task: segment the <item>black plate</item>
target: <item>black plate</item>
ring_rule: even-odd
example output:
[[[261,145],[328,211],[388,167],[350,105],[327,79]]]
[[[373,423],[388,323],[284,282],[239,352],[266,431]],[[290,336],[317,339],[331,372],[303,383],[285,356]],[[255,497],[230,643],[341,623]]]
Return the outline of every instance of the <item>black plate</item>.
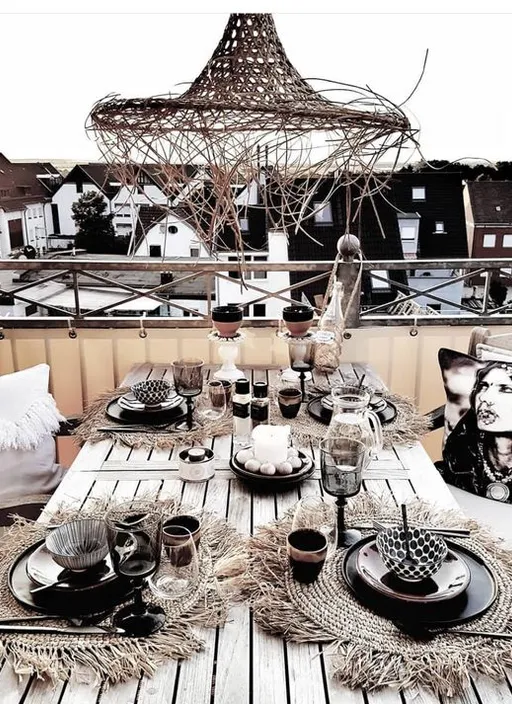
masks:
[[[303,462],[302,468],[293,471],[293,473],[288,475],[273,475],[269,476],[251,472],[244,469],[242,465],[237,462],[234,455],[230,459],[230,466],[236,476],[254,486],[274,491],[284,487],[286,488],[297,483],[309,478],[314,473],[315,469],[314,460],[303,452],[299,451],[299,457]],[[237,452],[241,450],[246,448],[241,448]]]
[[[64,599],[62,590],[50,588],[33,595],[30,590],[37,586],[29,577],[27,573],[27,561],[31,553],[40,547],[44,540],[31,546],[21,553],[11,567],[8,576],[8,585],[11,592],[17,601],[25,607],[42,613],[61,614],[65,616],[86,616],[107,611],[127,600],[133,590],[129,581],[118,577],[95,585],[91,584],[89,589],[80,589],[75,592],[67,590]]]
[[[183,403],[174,408],[162,411],[153,411],[149,413],[125,410],[118,404],[118,400],[114,399],[108,405],[106,409],[106,415],[111,419],[121,423],[131,424],[138,423],[151,425],[155,425],[169,423],[179,420],[186,415],[186,404]]]
[[[310,415],[317,420],[327,425],[330,423],[332,412],[330,409],[324,407],[321,402],[324,395],[313,398],[307,405],[307,409]],[[386,400],[387,406],[381,411],[377,412],[377,415],[382,424],[386,424],[392,421],[396,418],[397,412],[395,405],[391,402]]]
[[[470,568],[471,580],[466,591],[453,599],[438,603],[428,604],[417,604],[400,602],[392,598],[385,596],[374,590],[359,577],[356,567],[357,553],[366,544],[376,538],[372,535],[358,542],[347,551],[342,564],[342,574],[345,581],[362,604],[379,614],[389,619],[409,624],[414,623],[430,627],[448,627],[467,622],[485,613],[495,601],[497,594],[497,587],[492,573],[480,557],[467,548],[446,539],[448,547],[456,554],[461,556]]]

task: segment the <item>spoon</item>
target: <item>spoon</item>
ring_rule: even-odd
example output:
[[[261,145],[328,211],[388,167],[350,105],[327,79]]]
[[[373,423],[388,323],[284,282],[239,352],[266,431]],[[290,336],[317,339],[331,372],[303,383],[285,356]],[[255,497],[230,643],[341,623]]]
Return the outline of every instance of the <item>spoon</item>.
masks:
[[[40,592],[62,583],[68,582],[70,577],[66,574],[58,579],[46,584],[30,589],[31,594]]]
[[[408,534],[409,530],[407,516],[407,509],[406,504],[401,504],[402,517],[403,521],[403,525],[405,537],[406,555],[402,561],[403,564],[408,567],[415,567],[417,563],[412,557],[410,550],[409,538]]]

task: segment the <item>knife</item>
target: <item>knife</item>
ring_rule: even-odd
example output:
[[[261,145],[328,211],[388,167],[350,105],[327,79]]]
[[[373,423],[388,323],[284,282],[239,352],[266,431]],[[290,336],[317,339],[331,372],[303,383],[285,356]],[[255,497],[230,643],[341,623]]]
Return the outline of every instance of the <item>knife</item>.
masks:
[[[114,627],[107,627],[103,628],[99,626],[69,626],[65,627],[36,625],[14,625],[0,624],[0,633],[10,633],[14,634],[21,633],[32,633],[68,635],[107,635],[116,634],[121,635],[125,634],[125,629]]]
[[[129,432],[152,433],[159,433],[167,432],[169,425],[167,424],[162,426],[112,426],[100,427],[96,428],[96,431],[101,432]]]

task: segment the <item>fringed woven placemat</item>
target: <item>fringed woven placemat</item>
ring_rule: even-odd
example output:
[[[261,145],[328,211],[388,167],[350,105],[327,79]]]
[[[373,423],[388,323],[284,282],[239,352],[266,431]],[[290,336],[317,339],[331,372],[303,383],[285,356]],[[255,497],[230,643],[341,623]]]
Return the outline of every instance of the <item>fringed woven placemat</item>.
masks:
[[[382,397],[392,402],[398,411],[396,417],[392,422],[382,425],[384,447],[389,448],[396,444],[406,445],[411,444],[418,440],[430,430],[431,424],[428,418],[420,414],[415,404],[411,399],[397,394],[383,393]],[[312,442],[316,444],[326,436],[328,426],[318,421],[310,415],[307,409],[307,404],[303,404],[296,418],[291,420],[283,418],[276,404],[271,402],[270,423],[277,425],[290,424],[292,435],[300,444],[305,445]],[[313,387],[312,394],[319,395],[329,393],[330,389],[322,387]],[[272,398],[276,398],[276,389],[271,389]]]
[[[73,434],[81,445],[88,441],[94,443],[107,439],[116,440],[128,446],[135,448],[162,449],[171,449],[177,445],[200,443],[217,436],[228,434],[232,432],[232,422],[231,413],[217,421],[204,421],[195,414],[194,421],[200,426],[197,430],[180,432],[171,432],[172,424],[158,432],[119,432],[121,430],[100,432],[97,428],[111,426],[122,429],[122,424],[110,419],[105,412],[109,403],[130,390],[129,388],[119,388],[106,392],[93,401],[88,407],[83,416],[80,424]]]
[[[271,633],[295,642],[322,642],[331,644],[324,652],[329,652],[332,675],[351,688],[362,687],[371,690],[386,686],[402,689],[414,686],[428,687],[438,694],[453,695],[461,689],[470,686],[470,677],[478,674],[505,680],[505,669],[512,667],[512,649],[509,641],[474,637],[438,634],[431,640],[415,640],[397,629],[392,622],[374,613],[360,604],[343,581],[341,567],[345,551],[337,550],[334,556],[328,558],[318,580],[312,585],[299,584],[290,576],[286,552],[286,535],[291,529],[293,507],[283,519],[261,527],[249,541],[248,568],[244,579],[245,593],[250,600],[256,622]],[[421,501],[410,504],[408,512],[412,522],[427,525],[469,527],[472,532],[471,537],[460,542],[480,556],[492,570],[498,587],[498,596],[492,607],[483,615],[462,628],[487,632],[501,632],[512,630],[512,553],[503,549],[499,541],[473,521],[462,518],[459,512],[438,509]],[[347,524],[366,524],[377,517],[399,521],[397,508],[369,495],[360,495],[347,511]]]
[[[162,502],[169,514],[193,512],[202,519],[201,541],[199,551],[199,584],[191,595],[172,605],[166,600],[156,599],[149,591],[144,595],[148,601],[159,604],[166,610],[167,618],[164,627],[154,635],[144,638],[130,638],[111,634],[98,635],[0,634],[0,657],[6,657],[18,674],[34,674],[38,677],[50,678],[54,681],[67,679],[72,668],[75,677],[83,681],[106,680],[113,683],[140,676],[141,672],[150,676],[155,672],[159,664],[168,659],[188,658],[203,648],[203,642],[193,627],[214,627],[225,623],[229,603],[239,598],[238,581],[245,568],[245,548],[243,538],[223,519],[209,513],[200,513],[173,500]],[[13,527],[3,535],[0,544],[0,618],[18,617],[34,615],[16,601],[8,588],[7,577],[10,566],[23,550],[47,535],[44,526],[18,518]],[[80,517],[90,516],[104,517],[106,501],[99,499],[94,510],[80,513]],[[52,524],[72,519],[78,514],[67,509],[55,512]],[[67,626],[67,621],[52,621],[52,625]]]

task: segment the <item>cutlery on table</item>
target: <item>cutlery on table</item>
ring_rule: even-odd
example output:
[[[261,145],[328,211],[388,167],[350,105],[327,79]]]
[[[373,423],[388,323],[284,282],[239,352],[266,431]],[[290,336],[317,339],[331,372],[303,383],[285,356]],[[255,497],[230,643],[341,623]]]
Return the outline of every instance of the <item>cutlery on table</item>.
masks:
[[[0,624],[0,633],[44,633],[51,634],[88,635],[125,634],[125,629],[113,627],[89,626],[66,626],[62,627],[56,626],[47,626],[35,624],[31,625],[5,624]]]
[[[90,616],[76,617],[67,616],[55,614],[42,614],[27,616],[11,617],[0,619],[0,626],[5,625],[23,624],[27,622],[29,623],[41,621],[54,621],[52,620],[66,621],[71,625],[76,627],[97,625],[106,618],[111,615],[110,611]],[[107,631],[110,629],[110,626],[101,626]]]
[[[45,590],[55,586],[69,581],[70,575],[68,574],[60,578],[51,582],[30,589],[30,594],[38,593]]]
[[[401,509],[405,542],[406,554],[401,563],[407,567],[414,567],[418,564],[413,558],[411,553],[409,541],[409,531],[407,513],[407,509],[406,504],[401,504]]]
[[[470,537],[471,533],[469,529],[449,528],[436,528],[428,526],[416,526],[420,529],[427,530],[431,533],[448,537],[461,538]],[[373,528],[380,530],[386,530],[388,526],[375,519],[373,523]],[[371,529],[372,526],[359,526],[360,529]]]
[[[122,426],[111,426],[99,427],[95,429],[99,432],[139,432],[144,433],[161,432],[165,432],[170,426],[168,423],[163,425],[139,426],[132,426],[128,425]]]

